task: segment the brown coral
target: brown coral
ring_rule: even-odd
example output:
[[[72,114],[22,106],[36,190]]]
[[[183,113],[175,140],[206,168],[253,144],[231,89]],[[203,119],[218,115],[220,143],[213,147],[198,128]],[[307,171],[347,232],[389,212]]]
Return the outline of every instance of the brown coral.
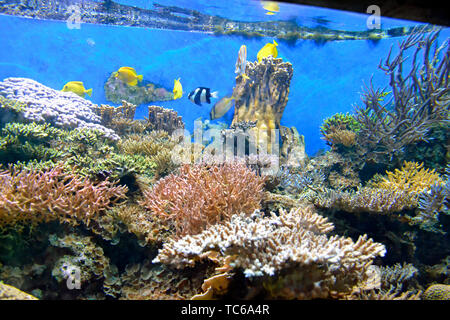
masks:
[[[327,141],[331,145],[333,149],[335,149],[337,145],[343,145],[346,147],[350,147],[355,145],[356,141],[356,133],[350,130],[345,130],[338,129],[334,130],[330,133],[325,135],[323,139]]]
[[[162,130],[166,131],[170,134],[172,134],[174,130],[179,129],[184,129],[184,124],[180,115],[179,117],[176,111],[158,106],[148,106],[148,118],[146,118],[147,122],[147,127],[151,130]]]
[[[232,124],[244,121],[249,122],[257,121],[256,128],[250,130],[256,134],[256,142],[258,146],[267,146],[267,152],[272,153],[272,140],[274,142],[273,129],[279,129],[281,118],[288,100],[290,82],[293,74],[293,69],[292,64],[270,56],[259,62],[247,62],[246,73],[249,79],[239,76],[236,79],[236,86],[234,90],[235,104],[235,111]]]
[[[56,220],[74,225],[82,222],[89,226],[91,220],[95,220],[106,210],[119,200],[124,198],[128,188],[124,186],[117,186],[108,180],[98,183],[94,183],[87,179],[78,175],[66,173],[59,166],[47,171],[34,171],[11,169],[0,172],[0,226],[15,225],[19,223],[27,223],[34,224]]]
[[[230,220],[231,215],[242,212],[250,213],[259,207],[263,194],[264,178],[258,176],[242,163],[234,162],[221,165],[206,166],[200,165],[185,165],[181,167],[179,174],[172,174],[158,181],[151,190],[144,192],[144,200],[140,203],[146,208],[165,220],[174,222],[177,236],[199,233],[209,225]]]

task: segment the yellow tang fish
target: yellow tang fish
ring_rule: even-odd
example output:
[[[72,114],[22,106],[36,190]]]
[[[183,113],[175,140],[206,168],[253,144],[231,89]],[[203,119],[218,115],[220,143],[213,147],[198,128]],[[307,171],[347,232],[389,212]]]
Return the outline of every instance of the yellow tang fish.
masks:
[[[231,107],[233,103],[231,102],[235,99],[234,96],[225,96],[216,103],[213,107],[210,112],[210,119],[212,120],[220,118],[224,116]]]
[[[92,89],[85,90],[83,82],[79,81],[72,81],[67,83],[66,83],[61,91],[66,92],[73,92],[80,96],[84,98],[86,93],[90,96],[92,95]]]
[[[268,43],[258,52],[257,56],[258,62],[261,62],[262,59],[271,55],[275,58],[277,57],[278,53],[276,46],[278,46],[278,45],[274,39],[273,43]]]
[[[265,14],[272,14],[270,15],[276,14],[273,12],[279,12],[279,4],[275,2],[271,1],[261,1],[262,4],[264,9],[270,11]]]
[[[174,96],[174,100],[177,99],[181,98],[182,96],[183,91],[182,90],[182,86],[180,82],[180,78],[174,80],[174,87],[173,92]]]
[[[118,71],[114,73],[114,76],[119,79],[126,83],[130,86],[135,86],[138,84],[138,80],[140,83],[143,79],[143,75],[137,75],[137,74],[134,68],[128,67],[121,67]]]

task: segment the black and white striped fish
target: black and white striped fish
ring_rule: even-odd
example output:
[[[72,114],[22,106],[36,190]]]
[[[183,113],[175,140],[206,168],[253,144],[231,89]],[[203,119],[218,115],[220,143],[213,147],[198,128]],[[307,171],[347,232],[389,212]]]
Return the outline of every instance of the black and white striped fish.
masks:
[[[203,105],[200,103],[205,103],[205,102],[209,104],[211,103],[211,97],[213,98],[217,98],[218,96],[218,91],[212,92],[211,93],[209,88],[201,87],[199,87],[194,90],[188,94],[188,98],[194,103],[200,106]]]

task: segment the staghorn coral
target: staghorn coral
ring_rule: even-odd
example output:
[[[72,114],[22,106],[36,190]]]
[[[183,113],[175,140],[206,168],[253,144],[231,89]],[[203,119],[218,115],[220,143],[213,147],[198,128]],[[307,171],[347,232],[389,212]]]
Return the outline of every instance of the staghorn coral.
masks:
[[[405,161],[401,169],[397,169],[393,172],[387,171],[386,175],[380,182],[371,184],[372,187],[392,191],[403,191],[409,193],[420,193],[434,184],[442,184],[443,182],[438,173],[437,174],[433,168],[432,170],[423,168],[423,163],[419,164],[415,162],[407,162]]]
[[[255,136],[257,146],[267,146],[266,152],[272,153],[272,144],[276,143],[273,129],[279,129],[281,118],[287,103],[290,83],[293,73],[292,64],[270,56],[259,62],[248,62],[246,68],[246,75],[251,79],[245,79],[241,76],[236,77],[236,86],[233,93],[235,100],[235,111],[232,124],[244,121],[257,121],[256,127],[250,130]]]
[[[83,222],[87,226],[115,203],[124,198],[127,190],[126,186],[117,186],[108,180],[98,183],[94,183],[76,174],[66,173],[59,166],[47,171],[30,171],[26,170],[20,171],[14,168],[0,172],[0,227],[13,226],[17,228],[19,224],[36,224],[56,220],[73,225]]]
[[[389,75],[392,95],[385,103],[384,98],[387,93],[384,89],[374,89],[372,85],[362,94],[363,106],[357,106],[355,118],[362,125],[358,135],[359,145],[365,146],[367,155],[373,155],[380,162],[387,163],[394,157],[402,156],[405,147],[419,141],[426,141],[428,131],[432,126],[448,121],[449,91],[450,49],[448,39],[441,46],[436,42],[440,31],[434,28],[427,35],[428,26],[413,29],[412,34],[399,44],[399,53],[391,60],[392,47],[382,66],[380,61],[379,68]],[[410,70],[405,76],[402,71],[406,69],[404,55],[409,48],[415,48],[412,57]]]
[[[209,224],[221,223],[230,219],[233,214],[241,212],[250,213],[259,207],[263,194],[264,178],[258,176],[242,163],[234,162],[221,165],[206,166],[202,165],[183,165],[178,174],[172,174],[156,182],[152,189],[144,192],[144,200],[140,204],[164,220],[173,222],[178,236],[198,233],[205,229]]]
[[[312,201],[314,205],[320,208],[331,208],[354,213],[365,212],[381,214],[388,214],[414,208],[417,206],[417,196],[403,191],[389,191],[364,187],[355,191],[345,192],[328,189],[321,193],[313,197]]]
[[[2,82],[0,82],[0,94],[8,99],[20,102],[25,106],[25,110],[21,113],[25,119],[37,122],[47,122],[62,128],[86,128],[95,129],[104,132],[106,137],[113,140],[118,140],[119,136],[112,130],[100,124],[100,118],[94,112],[95,105],[91,102],[78,96],[71,92],[63,92],[52,89],[41,84],[33,80],[24,78],[7,78]]]
[[[1,131],[0,136],[0,163],[7,164],[21,162],[26,162],[34,159],[40,161],[46,161],[55,160],[63,156],[63,152],[53,147],[53,141],[57,140],[66,135],[64,131],[56,128],[47,123],[43,124],[32,123],[26,124],[13,122],[15,123],[7,123]]]
[[[398,263],[392,266],[385,266],[379,267],[379,272],[381,276],[381,282],[380,287],[385,290],[389,290],[393,286],[404,290],[408,285],[408,283],[416,277],[419,270],[412,265],[412,264],[404,262],[402,265]]]
[[[315,213],[309,208],[298,208],[287,212],[281,209],[278,216],[273,213],[267,218],[260,212],[256,211],[250,216],[243,214],[234,215],[229,222],[211,226],[200,234],[166,242],[153,261],[171,265],[177,268],[192,266],[209,256],[204,254],[212,250],[220,252],[218,259],[223,261],[228,255],[234,257],[229,264],[234,271],[241,270],[246,277],[256,281],[262,276],[270,288],[272,297],[292,297],[303,299],[334,296],[351,291],[352,287],[365,280],[369,266],[374,258],[385,254],[384,246],[362,236],[355,242],[348,238],[335,236],[327,237],[326,233],[335,227],[323,217]],[[287,277],[298,279],[292,287],[288,287]],[[283,286],[273,285],[273,281],[278,283],[283,282]],[[286,294],[287,290],[294,295]]]
[[[435,284],[428,287],[425,292],[421,295],[421,299],[424,300],[450,300],[450,285],[439,284]]]
[[[145,118],[147,122],[146,126],[150,130],[162,130],[167,131],[170,135],[174,131],[178,129],[184,129],[185,125],[184,124],[181,116],[178,116],[177,112],[173,110],[164,108],[159,106],[152,105],[148,107],[148,118]]]
[[[420,291],[417,292],[411,291],[402,292],[398,291],[396,287],[392,287],[388,290],[379,290],[375,289],[363,292],[354,293],[350,295],[344,297],[345,300],[421,300],[421,296],[422,292]]]

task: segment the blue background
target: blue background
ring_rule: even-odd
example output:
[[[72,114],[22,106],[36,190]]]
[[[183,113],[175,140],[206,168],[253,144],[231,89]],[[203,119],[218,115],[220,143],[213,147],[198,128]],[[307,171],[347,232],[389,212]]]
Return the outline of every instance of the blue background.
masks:
[[[151,103],[176,110],[182,116],[188,130],[192,133],[194,120],[200,117],[208,119],[211,105],[196,106],[187,99],[187,93],[199,86],[209,87],[213,91],[219,91],[219,97],[230,93],[235,84],[235,65],[238,50],[243,43],[247,46],[249,62],[256,60],[256,55],[263,45],[274,39],[246,39],[237,36],[229,37],[193,32],[186,32],[86,24],[82,23],[80,29],[69,29],[64,21],[47,21],[0,15],[0,80],[9,77],[28,77],[59,91],[67,81],[83,81],[86,88],[93,88],[92,102],[106,103],[103,86],[110,74],[122,66],[131,66],[146,79],[172,90],[174,79],[181,78],[184,93],[183,98],[173,101]],[[294,126],[305,136],[306,150],[310,156],[326,145],[320,138],[320,126],[325,118],[339,112],[351,112],[355,104],[360,102],[360,94],[363,85],[369,83],[372,76],[374,85],[383,87],[388,84],[388,77],[377,67],[381,59],[385,58],[392,44],[396,44],[402,38],[391,38],[374,43],[369,41],[333,41],[320,46],[312,41],[298,41],[294,46],[278,41],[278,57],[293,64],[294,72],[290,88],[289,100],[281,121],[283,126]],[[147,105],[141,105],[136,112],[136,118],[147,116]],[[221,121],[231,122],[233,112],[232,108]],[[440,36],[441,41],[449,36],[450,32],[447,28]],[[415,23],[398,21],[397,25],[411,25]],[[359,15],[359,22],[365,25],[365,16]],[[334,11],[327,11],[332,15]]]

